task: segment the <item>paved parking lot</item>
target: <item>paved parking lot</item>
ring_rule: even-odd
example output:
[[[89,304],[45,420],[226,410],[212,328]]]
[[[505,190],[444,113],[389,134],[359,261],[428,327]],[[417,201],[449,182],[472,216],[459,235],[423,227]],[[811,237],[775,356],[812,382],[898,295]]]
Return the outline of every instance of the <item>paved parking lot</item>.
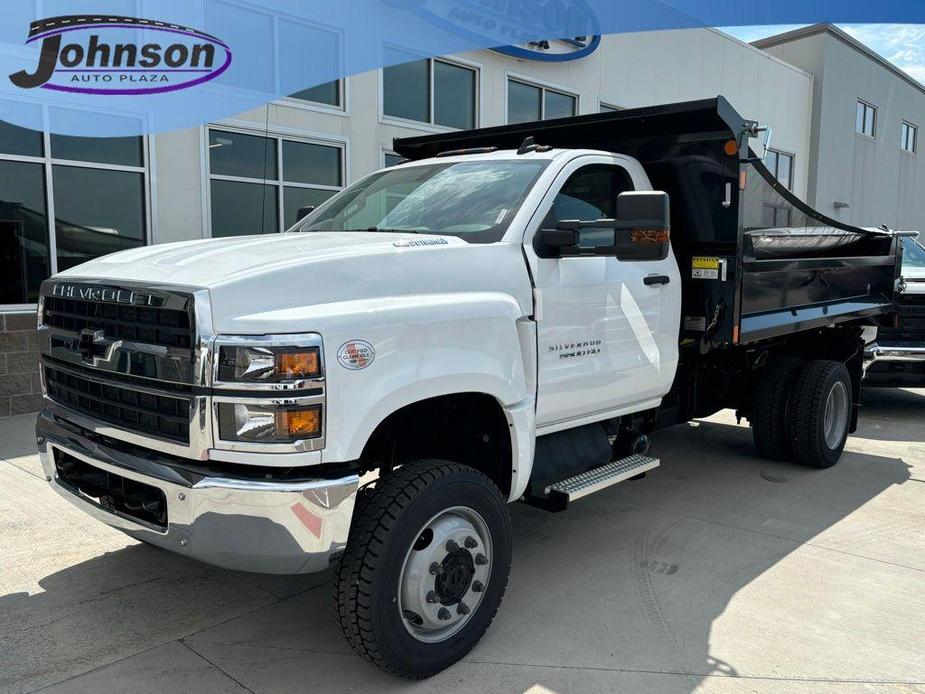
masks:
[[[728,413],[660,433],[655,444],[663,466],[642,481],[623,484],[579,501],[566,514],[552,515],[515,504],[515,563],[506,599],[488,635],[463,663],[426,682],[411,684],[382,675],[348,651],[334,620],[327,575],[292,578],[237,574],[204,566],[135,542],[77,512],[46,487],[33,449],[31,416],[0,420],[0,691],[131,692],[534,692],[925,692],[925,390],[874,390],[865,392],[861,429],[851,438],[841,464],[825,472],[759,460],[751,447],[751,433]]]

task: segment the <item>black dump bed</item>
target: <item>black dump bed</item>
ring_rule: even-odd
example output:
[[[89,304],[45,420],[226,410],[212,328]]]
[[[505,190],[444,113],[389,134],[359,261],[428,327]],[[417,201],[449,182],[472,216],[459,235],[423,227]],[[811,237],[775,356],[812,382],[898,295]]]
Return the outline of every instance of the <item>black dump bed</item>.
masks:
[[[672,245],[684,278],[681,341],[699,341],[703,348],[750,343],[824,326],[893,312],[895,278],[899,277],[901,248],[893,233],[850,227],[814,211],[786,190],[750,151],[748,133],[757,124],[741,117],[723,96],[714,99],[395,140],[394,151],[409,159],[421,159],[452,150],[479,148],[516,149],[531,135],[537,144],[561,148],[587,148],[630,155],[642,163],[655,189],[670,195]]]

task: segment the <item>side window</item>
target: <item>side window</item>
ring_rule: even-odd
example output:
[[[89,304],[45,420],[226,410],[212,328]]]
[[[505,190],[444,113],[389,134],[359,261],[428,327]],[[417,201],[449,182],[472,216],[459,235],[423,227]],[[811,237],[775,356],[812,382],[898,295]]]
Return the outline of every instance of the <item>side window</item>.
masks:
[[[582,220],[611,219],[615,217],[617,196],[621,193],[635,190],[632,181],[627,171],[620,166],[599,164],[582,167],[571,175],[556,196],[552,206],[543,223],[543,228],[553,228],[559,222],[565,220]],[[587,228],[580,231],[580,246],[612,245],[613,241],[613,229],[601,229]]]

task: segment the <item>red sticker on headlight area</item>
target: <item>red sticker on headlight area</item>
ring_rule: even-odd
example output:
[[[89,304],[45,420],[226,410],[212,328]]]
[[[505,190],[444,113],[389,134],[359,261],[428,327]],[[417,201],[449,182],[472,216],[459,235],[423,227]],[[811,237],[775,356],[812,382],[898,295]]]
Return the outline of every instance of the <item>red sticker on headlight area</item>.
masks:
[[[371,344],[362,340],[354,340],[344,343],[340,348],[337,355],[338,362],[345,368],[351,370],[358,370],[366,368],[375,359],[375,350]]]

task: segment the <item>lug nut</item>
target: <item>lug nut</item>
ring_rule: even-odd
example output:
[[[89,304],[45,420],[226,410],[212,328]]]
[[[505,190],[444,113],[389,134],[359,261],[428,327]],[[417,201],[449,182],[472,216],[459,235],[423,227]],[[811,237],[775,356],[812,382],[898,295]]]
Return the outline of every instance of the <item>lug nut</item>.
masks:
[[[475,558],[475,564],[480,565],[485,565],[489,562],[487,558],[483,553],[478,553]]]
[[[444,570],[442,565],[436,562],[432,562],[429,568],[431,574],[436,576],[442,574]]]
[[[429,591],[426,596],[426,602],[432,604],[438,602],[437,597],[435,591]]]
[[[437,615],[440,620],[450,620],[451,616],[450,612],[444,607],[439,610]]]
[[[476,580],[472,583],[471,588],[474,592],[481,592],[484,590],[484,586],[481,582]]]
[[[461,615],[467,615],[470,611],[470,609],[465,603],[461,602],[457,606],[457,613]]]
[[[467,536],[464,541],[465,548],[471,549],[476,548],[478,544],[475,538],[471,537],[472,536]]]
[[[453,540],[451,539],[447,541],[445,547],[448,552],[455,552],[458,548],[458,544]]]

